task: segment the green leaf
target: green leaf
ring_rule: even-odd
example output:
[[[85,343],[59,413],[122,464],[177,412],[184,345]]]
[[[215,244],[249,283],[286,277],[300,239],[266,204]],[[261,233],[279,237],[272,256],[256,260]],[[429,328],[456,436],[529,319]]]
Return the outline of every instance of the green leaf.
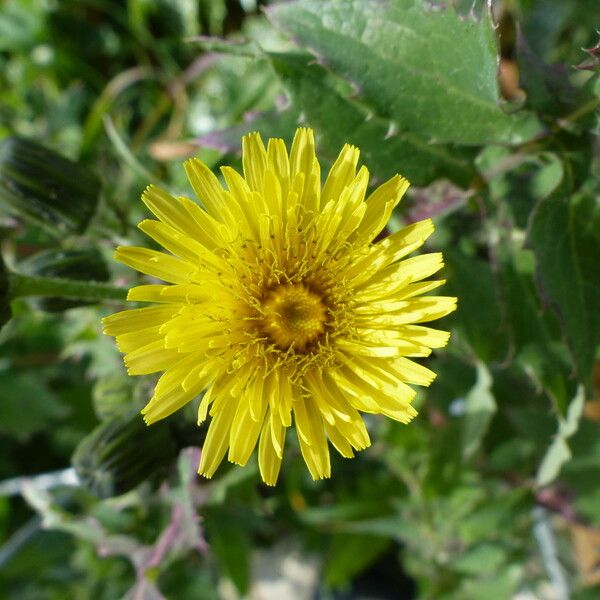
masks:
[[[459,335],[464,338],[477,356],[484,362],[501,361],[506,358],[508,351],[508,338],[496,288],[496,284],[490,263],[475,256],[471,256],[452,248],[446,248],[444,252],[448,282],[445,288],[445,293],[459,297],[457,310],[449,319],[453,329],[458,330]]]
[[[470,508],[469,513],[458,518],[458,535],[463,543],[470,546],[485,540],[486,542],[503,538],[519,518],[524,518],[528,522],[530,518],[531,502],[529,492],[522,488],[508,490],[502,487],[494,491],[493,495],[485,497],[474,507]]]
[[[465,578],[456,594],[449,597],[464,600],[481,600],[482,598],[505,599],[513,598],[516,590],[522,579],[523,565],[512,564],[507,566],[499,572],[493,574],[486,577],[479,578],[475,577]]]
[[[419,523],[409,519],[404,519],[401,515],[395,514],[396,515],[354,521],[340,522],[335,525],[336,532],[352,534],[362,534],[396,540],[410,540],[418,542],[422,535],[422,530]]]
[[[320,62],[355,86],[358,97],[373,110],[378,117],[392,121],[399,131],[410,131],[440,142],[479,144],[487,142],[506,142],[519,143],[531,138],[541,129],[538,123],[529,113],[507,115],[500,109],[497,82],[498,57],[493,24],[487,10],[480,19],[460,16],[455,9],[433,10],[421,0],[396,0],[383,3],[377,0],[357,0],[351,3],[346,0],[309,0],[283,3],[270,7],[266,13],[274,23],[288,33],[296,43],[310,50]]]
[[[583,192],[569,198],[553,196],[540,202],[533,214],[529,232],[529,241],[537,260],[537,280],[543,297],[556,312],[569,342],[580,380],[587,386],[590,382],[592,369],[600,339],[600,227],[600,195],[592,192]]]
[[[545,486],[552,482],[559,474],[563,466],[572,456],[567,440],[574,435],[578,428],[584,404],[584,388],[580,386],[576,395],[569,406],[566,418],[558,417],[559,427],[556,435],[545,455],[540,465],[536,478],[536,482],[538,486]]]
[[[316,129],[319,140],[319,154],[332,163],[345,143],[352,143],[361,149],[364,162],[378,179],[384,180],[399,172],[416,185],[425,185],[439,178],[447,178],[466,188],[477,177],[468,155],[464,150],[429,143],[423,136],[410,131],[393,131],[388,120],[380,117],[348,98],[351,92],[324,69],[305,55],[283,54],[271,54],[271,59],[277,73],[290,93],[292,106],[302,117],[307,125]]]
[[[424,138],[411,132],[393,132],[388,121],[373,115],[364,107],[348,98],[351,90],[306,54],[270,53],[269,57],[277,74],[290,95],[290,106],[282,112],[272,111],[258,115],[248,122],[223,130],[203,135],[198,140],[201,145],[227,152],[238,151],[241,146],[241,137],[251,131],[259,131],[264,138],[280,137],[290,143],[297,126],[301,124],[314,128],[317,136],[319,157],[326,164],[332,164],[345,143],[352,143],[361,149],[363,159],[376,179],[385,180],[399,172],[416,185],[422,186],[444,177],[467,188],[477,176],[469,151],[448,146],[431,144]]]
[[[188,41],[199,44],[204,51],[255,59],[261,58],[263,54],[259,47],[255,43],[244,40],[237,40],[223,39],[218,37],[202,36],[191,37]]]
[[[506,561],[507,551],[499,545],[486,543],[482,543],[467,550],[452,561],[452,568],[457,571],[472,575],[481,575],[495,572]]]
[[[574,504],[579,515],[595,526],[600,526],[600,513],[597,508],[600,504],[600,479],[597,475],[600,470],[600,422],[590,419],[582,419],[578,430],[569,440],[569,448],[573,456],[563,467],[560,478],[575,495]]]
[[[526,229],[531,212],[538,202],[556,191],[563,180],[565,168],[570,171],[570,165],[565,166],[562,161],[567,159],[564,151],[561,158],[555,153],[546,151],[523,154],[511,153],[510,148],[502,146],[488,146],[477,156],[477,165],[487,181],[490,197],[501,211],[509,207],[516,227]]]
[[[463,432],[463,442],[462,446],[463,456],[466,459],[472,458],[480,448],[484,436],[487,431],[491,419],[497,408],[495,399],[491,392],[492,382],[492,377],[487,367],[482,363],[477,363],[477,379],[475,384],[465,399],[465,416]]]
[[[552,399],[556,408],[564,415],[573,390],[569,387],[574,387],[570,379],[570,364],[568,354],[563,348],[558,338],[558,328],[554,315],[548,311],[543,311],[536,293],[531,275],[533,269],[531,252],[522,251],[511,251],[505,247],[499,247],[497,252],[498,266],[498,274],[503,286],[503,297],[506,308],[507,323],[511,332],[511,340],[516,358],[537,385],[543,387]]]
[[[562,65],[547,65],[534,53],[523,33],[520,29],[517,34],[517,41],[516,46],[521,85],[527,94],[527,104],[543,113],[554,115],[564,113],[578,101],[581,101],[578,91],[570,82],[567,68]]]
[[[0,51],[16,52],[28,52],[36,44],[42,29],[43,21],[43,8],[38,4],[9,2],[4,5],[0,17]]]
[[[232,581],[241,595],[245,595],[248,590],[250,581],[250,566],[251,540],[244,523],[221,507],[211,507],[203,512],[204,522],[207,532],[207,539],[218,560],[223,571]]]
[[[57,423],[69,413],[68,407],[61,403],[57,395],[40,381],[24,373],[18,372],[0,371],[0,431],[14,436],[21,441],[26,441],[34,434],[47,428]]]
[[[362,572],[390,547],[390,540],[380,537],[366,535],[334,534],[324,566],[324,576],[326,585],[333,587],[340,587],[346,584],[354,577]]]
[[[313,527],[326,527],[337,526],[343,522],[358,520],[364,520],[370,517],[375,517],[380,516],[382,512],[389,512],[389,508],[386,506],[385,501],[364,499],[346,500],[342,502],[338,502],[330,506],[315,506],[309,507],[302,511],[299,516],[303,522]]]

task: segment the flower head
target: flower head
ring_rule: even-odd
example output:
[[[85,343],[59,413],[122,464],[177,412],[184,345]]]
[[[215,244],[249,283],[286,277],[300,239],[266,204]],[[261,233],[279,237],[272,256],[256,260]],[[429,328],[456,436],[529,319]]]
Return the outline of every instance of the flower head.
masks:
[[[413,360],[445,345],[450,334],[421,325],[454,311],[456,298],[424,294],[445,282],[424,280],[442,268],[442,255],[436,252],[408,258],[435,229],[429,219],[411,225],[379,241],[375,241],[409,184],[397,174],[366,197],[369,173],[365,166],[356,171],[360,151],[351,145],[345,145],[322,186],[312,129],[298,129],[289,154],[282,139],[270,139],[266,148],[257,132],[243,138],[243,177],[230,167],[221,168],[227,189],[223,188],[214,174],[197,158],[185,162],[186,174],[203,207],[185,197],[175,197],[152,185],[141,198],[159,220],[145,220],[138,226],[169,253],[138,247],[118,247],[115,258],[143,273],[168,283],[136,286],[129,291],[128,300],[154,303],[149,307],[126,310],[104,319],[105,333],[115,336],[131,376],[163,371],[150,401],[142,411],[147,424],[163,419],[204,392],[199,407],[198,423],[211,418],[198,472],[211,478],[227,452],[230,461],[244,466],[258,442],[258,461],[263,481],[274,486],[279,473],[287,430],[294,422],[300,449],[313,479],[330,477],[329,441],[344,458],[371,445],[361,412],[382,414],[406,424],[417,414],[411,404],[416,393],[408,384],[429,385],[436,374]]]

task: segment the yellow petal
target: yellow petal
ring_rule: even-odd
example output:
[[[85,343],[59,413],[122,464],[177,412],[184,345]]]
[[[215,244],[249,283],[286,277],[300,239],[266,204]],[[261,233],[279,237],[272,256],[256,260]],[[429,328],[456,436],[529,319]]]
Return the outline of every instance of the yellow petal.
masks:
[[[256,191],[261,191],[264,172],[267,166],[267,153],[263,142],[259,133],[255,132],[247,135],[242,138],[242,157],[244,176],[250,187]]]
[[[142,375],[152,373],[166,369],[176,362],[180,355],[177,351],[164,349],[164,341],[160,339],[128,353],[124,357],[124,362],[130,375]]]
[[[322,419],[312,401],[309,397],[300,397],[294,403],[294,414],[301,452],[314,480],[330,477],[331,468],[329,452]]]
[[[118,247],[115,252],[115,259],[141,272],[158,278],[171,283],[183,283],[188,282],[190,277],[198,268],[194,265],[172,256],[153,250],[137,247]]]
[[[149,219],[146,219],[138,224],[138,228],[161,245],[164,248],[173,254],[192,263],[196,262],[203,255],[208,254],[208,250],[193,238],[176,230],[176,229],[162,222]]]
[[[259,385],[256,381],[260,378],[257,376],[249,387],[246,396],[239,401],[238,406],[233,422],[230,434],[230,444],[228,460],[240,465],[245,465],[256,445],[260,433],[263,427],[264,419],[268,403],[266,398],[262,394],[262,381]],[[250,403],[256,404],[255,409],[255,414],[251,414]]]
[[[179,311],[179,307],[175,306],[158,306],[127,310],[116,313],[102,319],[104,327],[103,332],[107,335],[115,336],[137,331],[138,330],[161,325],[173,317]]]
[[[151,284],[149,285],[144,285],[136,286],[130,289],[127,296],[127,301],[150,302],[170,302],[170,300],[162,296],[163,291],[172,286],[165,285]]]
[[[123,353],[129,353],[142,347],[163,339],[163,337],[160,333],[160,326],[155,326],[142,329],[140,329],[116,336],[116,341],[119,351]]]
[[[338,201],[342,192],[353,180],[355,176],[360,153],[359,149],[347,143],[342,149],[338,157],[332,166],[325,182],[321,196],[324,202],[333,201]]]
[[[409,182],[405,179],[398,175],[396,175],[377,188],[366,200],[367,209],[354,237],[358,240],[370,241],[376,237],[383,229],[391,216],[393,210],[405,193],[409,186]]]
[[[213,418],[209,426],[207,435],[202,448],[198,473],[208,478],[211,478],[220,464],[228,448],[230,431],[237,404],[237,400],[230,398],[221,405],[220,409]]]
[[[351,444],[347,440],[335,426],[325,422],[325,430],[328,438],[339,453],[346,458],[354,458],[354,453]]]
[[[203,211],[189,199],[176,199],[168,193],[154,185],[150,185],[143,193],[142,200],[146,205],[162,222],[185,235],[189,238],[194,239],[201,243],[205,243],[209,248],[216,245],[213,239],[216,233],[207,231],[206,222],[209,217],[205,214],[206,218],[202,219],[203,224],[198,223],[194,217]]]
[[[278,449],[283,447],[285,440],[286,428],[282,426],[279,419],[272,414],[266,421],[261,433],[259,444],[258,459],[259,467],[262,479],[267,485],[272,486],[276,484],[281,466],[282,454]]]
[[[440,348],[446,345],[451,334],[448,332],[418,325],[406,325],[398,330],[399,335],[400,335],[407,339],[432,348]]]
[[[189,181],[198,198],[212,217],[218,221],[222,221],[227,212],[227,208],[224,201],[223,190],[217,178],[211,170],[201,161],[193,157],[184,163],[184,168]]]
[[[206,372],[204,378],[198,378],[195,385],[184,388],[180,382],[169,387],[169,383],[164,384],[164,388],[160,394],[157,392],[142,411],[146,423],[150,424],[169,416],[196,398],[207,385],[212,376]],[[168,370],[163,377],[168,374]]]
[[[313,213],[317,211],[320,205],[320,189],[321,185],[320,176],[320,166],[316,157],[315,150],[314,134],[312,129],[299,128],[296,132],[290,153],[290,173],[292,182],[296,181],[298,196],[298,202],[303,208],[305,213]]]

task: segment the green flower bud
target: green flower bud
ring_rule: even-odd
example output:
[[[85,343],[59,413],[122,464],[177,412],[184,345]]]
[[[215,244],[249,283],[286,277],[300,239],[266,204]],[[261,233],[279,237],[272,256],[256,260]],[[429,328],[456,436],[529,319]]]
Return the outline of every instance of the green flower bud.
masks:
[[[72,462],[84,488],[102,498],[120,495],[133,489],[144,481],[157,482],[165,473],[166,469],[176,458],[179,448],[167,424],[163,422],[149,427],[145,425],[137,409],[124,412],[97,426],[77,447],[72,458]]]
[[[0,210],[34,222],[55,234],[68,231],[79,232],[84,230],[97,207],[100,183],[97,177],[86,168],[35,142],[17,137],[10,137],[0,141]]]

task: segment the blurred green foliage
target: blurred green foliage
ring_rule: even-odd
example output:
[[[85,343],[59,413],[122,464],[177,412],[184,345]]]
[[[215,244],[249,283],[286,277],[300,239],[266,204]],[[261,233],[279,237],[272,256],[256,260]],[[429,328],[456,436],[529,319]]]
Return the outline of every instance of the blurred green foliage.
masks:
[[[214,598],[245,592],[267,579],[259,565],[295,556],[315,575],[305,580],[325,598],[372,598],[503,599],[523,590],[540,598],[597,598],[600,509],[600,389],[598,359],[600,302],[599,73],[596,51],[600,6],[596,0],[497,0],[491,17],[484,2],[401,0],[298,0],[282,3],[247,0],[6,0],[0,9],[0,138],[26,138],[76,162],[91,203],[100,202],[91,221],[76,219],[82,203],[62,193],[47,221],[0,193],[0,318],[8,318],[9,271],[89,279],[109,265],[111,281],[130,286],[137,277],[109,260],[114,245],[142,239],[134,227],[144,213],[139,194],[152,181],[188,193],[180,160],[198,154],[208,165],[239,164],[240,134],[253,129],[290,139],[298,123],[315,128],[320,156],[327,167],[345,141],[355,143],[377,182],[399,170],[415,185],[392,219],[390,229],[430,215],[438,228],[431,245],[446,255],[446,293],[459,296],[459,310],[445,322],[454,333],[447,349],[427,361],[439,379],[418,397],[419,418],[409,427],[369,417],[374,445],[351,462],[335,457],[332,481],[311,482],[292,440],[275,490],[260,485],[256,466],[224,470],[211,482],[197,480],[195,467],[205,431],[196,428],[192,409],[155,432],[131,418],[153,389],[151,378],[127,379],[116,347],[100,333],[99,318],[120,306],[116,302],[85,306],[21,298],[12,301],[12,317],[0,335],[0,597],[25,599]],[[590,538],[588,551],[573,541],[577,533]],[[92,267],[81,269],[79,254],[93,256]],[[81,476],[78,484],[70,468],[72,455]]]

